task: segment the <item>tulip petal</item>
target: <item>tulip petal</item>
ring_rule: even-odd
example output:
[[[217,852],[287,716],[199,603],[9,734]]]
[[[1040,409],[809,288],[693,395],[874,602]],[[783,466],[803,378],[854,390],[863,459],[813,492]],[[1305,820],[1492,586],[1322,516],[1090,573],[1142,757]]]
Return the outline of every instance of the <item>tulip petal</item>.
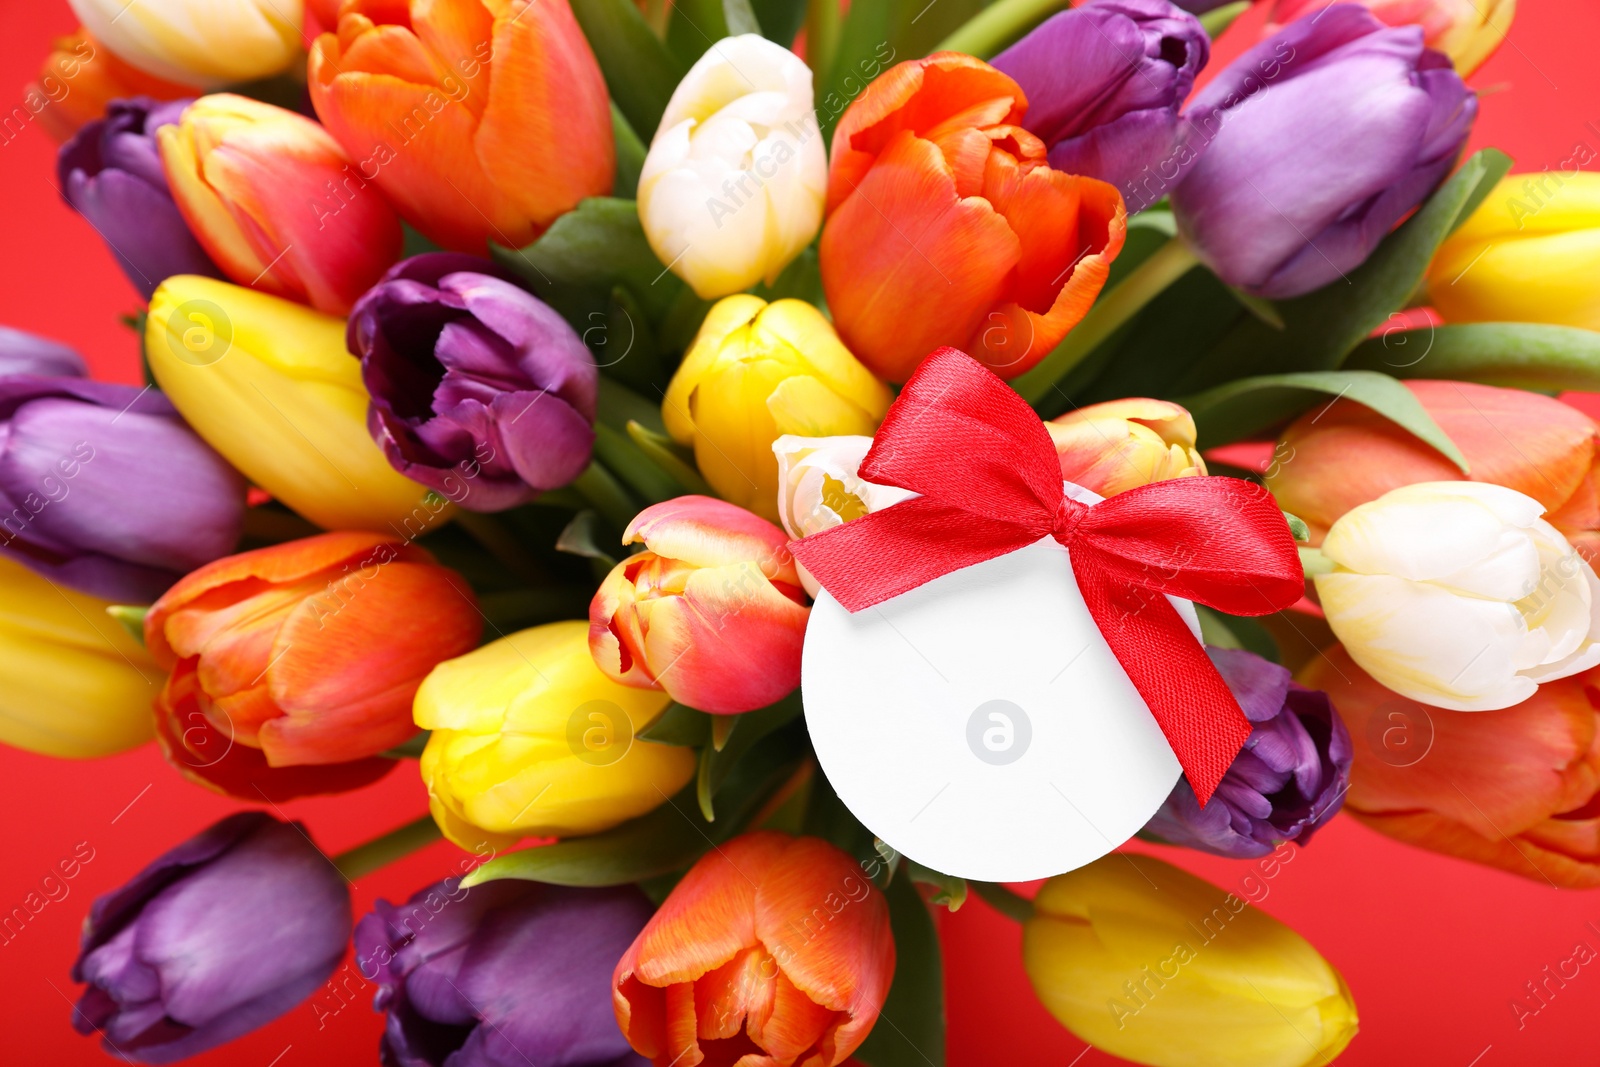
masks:
[[[782,581],[793,581],[793,561],[787,550],[787,538],[777,526],[735,505],[709,497],[688,494],[644,509],[629,525],[623,536],[623,544],[643,543],[654,554],[698,567],[735,566],[748,561],[758,562],[761,572]]]

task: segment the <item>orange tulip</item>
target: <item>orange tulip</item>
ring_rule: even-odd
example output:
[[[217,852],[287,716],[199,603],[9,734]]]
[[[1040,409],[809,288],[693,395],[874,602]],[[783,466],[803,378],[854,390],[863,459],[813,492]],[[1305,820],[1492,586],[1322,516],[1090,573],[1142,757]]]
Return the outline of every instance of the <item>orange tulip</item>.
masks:
[[[1387,835],[1424,848],[1566,887],[1600,887],[1600,669],[1542,684],[1536,694],[1514,707],[1483,713],[1443,711],[1400,698],[1363,672],[1339,645],[1307,664],[1299,681],[1327,691],[1347,725],[1354,744],[1354,762],[1344,810]]]
[[[1193,418],[1185,408],[1171,402],[1141,398],[1103,402],[1078,409],[1045,423],[1059,457],[1063,478],[1106,497],[1148,483],[1189,476],[1204,476],[1208,469],[1195,447],[1197,430]]]
[[[1530,392],[1455,381],[1410,380],[1404,383],[1465,456],[1471,473],[1466,476],[1447,458],[1371,409],[1346,399],[1308,413],[1285,430],[1265,482],[1284,509],[1308,522],[1314,545],[1319,545],[1329,526],[1347,511],[1402,486],[1425,482],[1467,479],[1509,487],[1535,499],[1547,508],[1546,516],[1589,561],[1600,559],[1600,427],[1589,416],[1553,398]]]
[[[969,352],[1005,378],[1017,377],[1043,358],[1085,314],[1100,291],[1124,240],[1127,214],[1120,194],[1111,184],[1050,169],[1045,144],[1020,126],[1028,101],[1014,80],[968,54],[943,52],[895,66],[876,79],[844,113],[834,134],[825,226],[820,247],[822,279],[835,324],[847,347],[880,377],[903,383],[927,353],[945,344]]]
[[[705,854],[675,887],[620,960],[613,977],[613,1003],[619,1025],[632,1047],[660,1067],[735,1063],[832,1067],[846,1059],[863,1041],[875,1023],[893,976],[896,954],[884,898],[849,855],[821,840],[768,831],[748,834]]]
[[[191,572],[158,600],[145,619],[146,643],[155,662],[172,673],[157,701],[158,728],[170,760],[185,774],[228,792],[256,800],[256,786],[297,794],[320,782],[363,778],[365,760],[414,736],[411,699],[433,666],[476,647],[482,619],[466,583],[420,548],[393,537],[367,532],[334,532],[227,557]],[[297,765],[330,765],[329,774],[311,773]]]
[[[321,35],[310,53],[308,73],[312,102],[324,124],[409,222],[438,244],[456,250],[484,254],[489,240],[511,247],[524,246],[583,198],[607,194],[613,181],[614,151],[608,94],[596,60],[565,0],[347,0],[340,6],[337,32]]]
[[[36,115],[42,127],[56,142],[64,142],[84,124],[102,118],[111,100],[141,95],[166,102],[195,95],[197,88],[163,80],[130,66],[93,40],[81,28],[72,35],[57,38],[37,80],[25,88],[23,98],[25,108]]]

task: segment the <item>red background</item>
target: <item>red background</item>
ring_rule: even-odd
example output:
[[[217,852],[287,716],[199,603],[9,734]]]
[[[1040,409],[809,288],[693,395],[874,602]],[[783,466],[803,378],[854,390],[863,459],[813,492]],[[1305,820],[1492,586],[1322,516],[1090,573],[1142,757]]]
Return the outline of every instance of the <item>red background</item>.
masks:
[[[1596,1060],[1594,1016],[1600,1005],[1600,974],[1581,973],[1520,1030],[1509,1003],[1544,966],[1567,958],[1580,940],[1600,947],[1600,894],[1567,891],[1408,848],[1340,816],[1270,882],[1263,909],[1299,930],[1345,975],[1359,1006],[1363,1030],[1339,1063],[1353,1067],[1424,1063],[1476,1067]],[[79,924],[93,897],[122,883],[152,856],[239,806],[184,782],[148,747],[110,759],[76,764],[0,748],[0,808],[5,814],[4,861],[0,863],[0,913],[10,912],[82,841],[95,851],[62,900],[48,904],[0,953],[0,1031],[8,1064],[96,1065],[107,1061],[96,1042],[69,1030],[69,1010],[78,989],[68,980]],[[54,182],[54,146],[36,125],[0,149],[0,204],[4,204],[5,254],[0,257],[0,322],[65,340],[87,355],[100,377],[137,381],[135,337],[116,319],[139,302],[93,231],[61,204]],[[1471,81],[1485,94],[1474,145],[1498,145],[1516,157],[1518,171],[1559,167],[1579,142],[1600,149],[1600,75],[1591,44],[1600,37],[1600,7],[1591,0],[1523,0],[1510,41]],[[1060,1028],[1034,999],[1020,965],[1020,929],[975,899],[944,922],[950,1027],[949,1062],[955,1067],[1027,1064],[1082,1065],[1118,1063]],[[194,1063],[287,1066],[375,1063],[380,1020],[370,1009],[370,990],[359,990],[341,1012],[320,1018],[310,1005]],[[331,854],[425,813],[425,797],[410,763],[361,793],[284,805]],[[75,26],[64,0],[2,0],[5,31],[0,40],[0,97],[7,113],[43,59],[49,40]],[[361,880],[354,891],[358,915],[378,896],[398,899],[452,869],[462,854],[440,844]],[[1252,866],[1178,850],[1150,849],[1234,892]],[[1258,10],[1223,40],[1218,60],[1226,60],[1264,18]]]

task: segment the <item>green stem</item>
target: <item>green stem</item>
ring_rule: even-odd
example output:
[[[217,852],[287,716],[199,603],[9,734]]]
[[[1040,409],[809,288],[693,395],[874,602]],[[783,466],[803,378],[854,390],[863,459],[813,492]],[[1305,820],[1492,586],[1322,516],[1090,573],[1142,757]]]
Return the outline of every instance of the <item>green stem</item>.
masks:
[[[422,817],[375,839],[332,857],[333,864],[348,881],[353,881],[408,855],[440,839],[442,835],[431,815]]]
[[[998,0],[972,18],[938,45],[935,50],[963,52],[986,59],[991,57],[1022,36],[1047,17],[1070,6],[1071,0]]]
[[[592,462],[572,484],[573,488],[603,516],[619,530],[625,530],[639,510],[623,486],[597,459]]]
[[[1210,39],[1214,40],[1227,30],[1236,19],[1250,8],[1249,0],[1237,0],[1239,1],[1212,10],[1198,17],[1202,26]]]
[[[538,585],[546,584],[551,580],[548,572],[523,546],[513,531],[497,516],[462,509],[455,514],[455,522],[513,575],[522,581]]]
[[[1336,564],[1322,553],[1320,549],[1301,546],[1297,549],[1305,575],[1309,578],[1317,575],[1332,573],[1336,568]]]
[[[1000,884],[969,880],[967,886],[998,911],[1017,922],[1027,922],[1035,912],[1032,902]]]
[[[1065,339],[1032,369],[1012,382],[1016,391],[1032,404],[1040,403],[1060,380],[1117,330],[1198,263],[1197,258],[1180,237],[1174,237],[1147,258],[1118,284],[1103,295]]]
[[[806,19],[806,62],[819,78],[828,74],[838,45],[841,23],[840,0],[809,0]]]

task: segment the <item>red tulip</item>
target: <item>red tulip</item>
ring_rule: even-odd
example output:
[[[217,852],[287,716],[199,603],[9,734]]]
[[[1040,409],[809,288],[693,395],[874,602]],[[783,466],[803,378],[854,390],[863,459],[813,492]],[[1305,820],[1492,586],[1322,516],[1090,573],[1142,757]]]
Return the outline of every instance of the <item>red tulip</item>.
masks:
[[[1022,374],[1046,355],[1085,314],[1100,291],[1125,238],[1126,214],[1120,193],[1109,183],[1056,171],[1046,165],[1047,146],[1020,126],[1028,104],[1016,81],[969,55],[945,52],[895,66],[875,80],[843,114],[834,136],[826,221],[820,247],[822,277],[829,306],[845,345],[881,378],[903,382],[930,351],[945,344],[968,351],[1007,379]]]

